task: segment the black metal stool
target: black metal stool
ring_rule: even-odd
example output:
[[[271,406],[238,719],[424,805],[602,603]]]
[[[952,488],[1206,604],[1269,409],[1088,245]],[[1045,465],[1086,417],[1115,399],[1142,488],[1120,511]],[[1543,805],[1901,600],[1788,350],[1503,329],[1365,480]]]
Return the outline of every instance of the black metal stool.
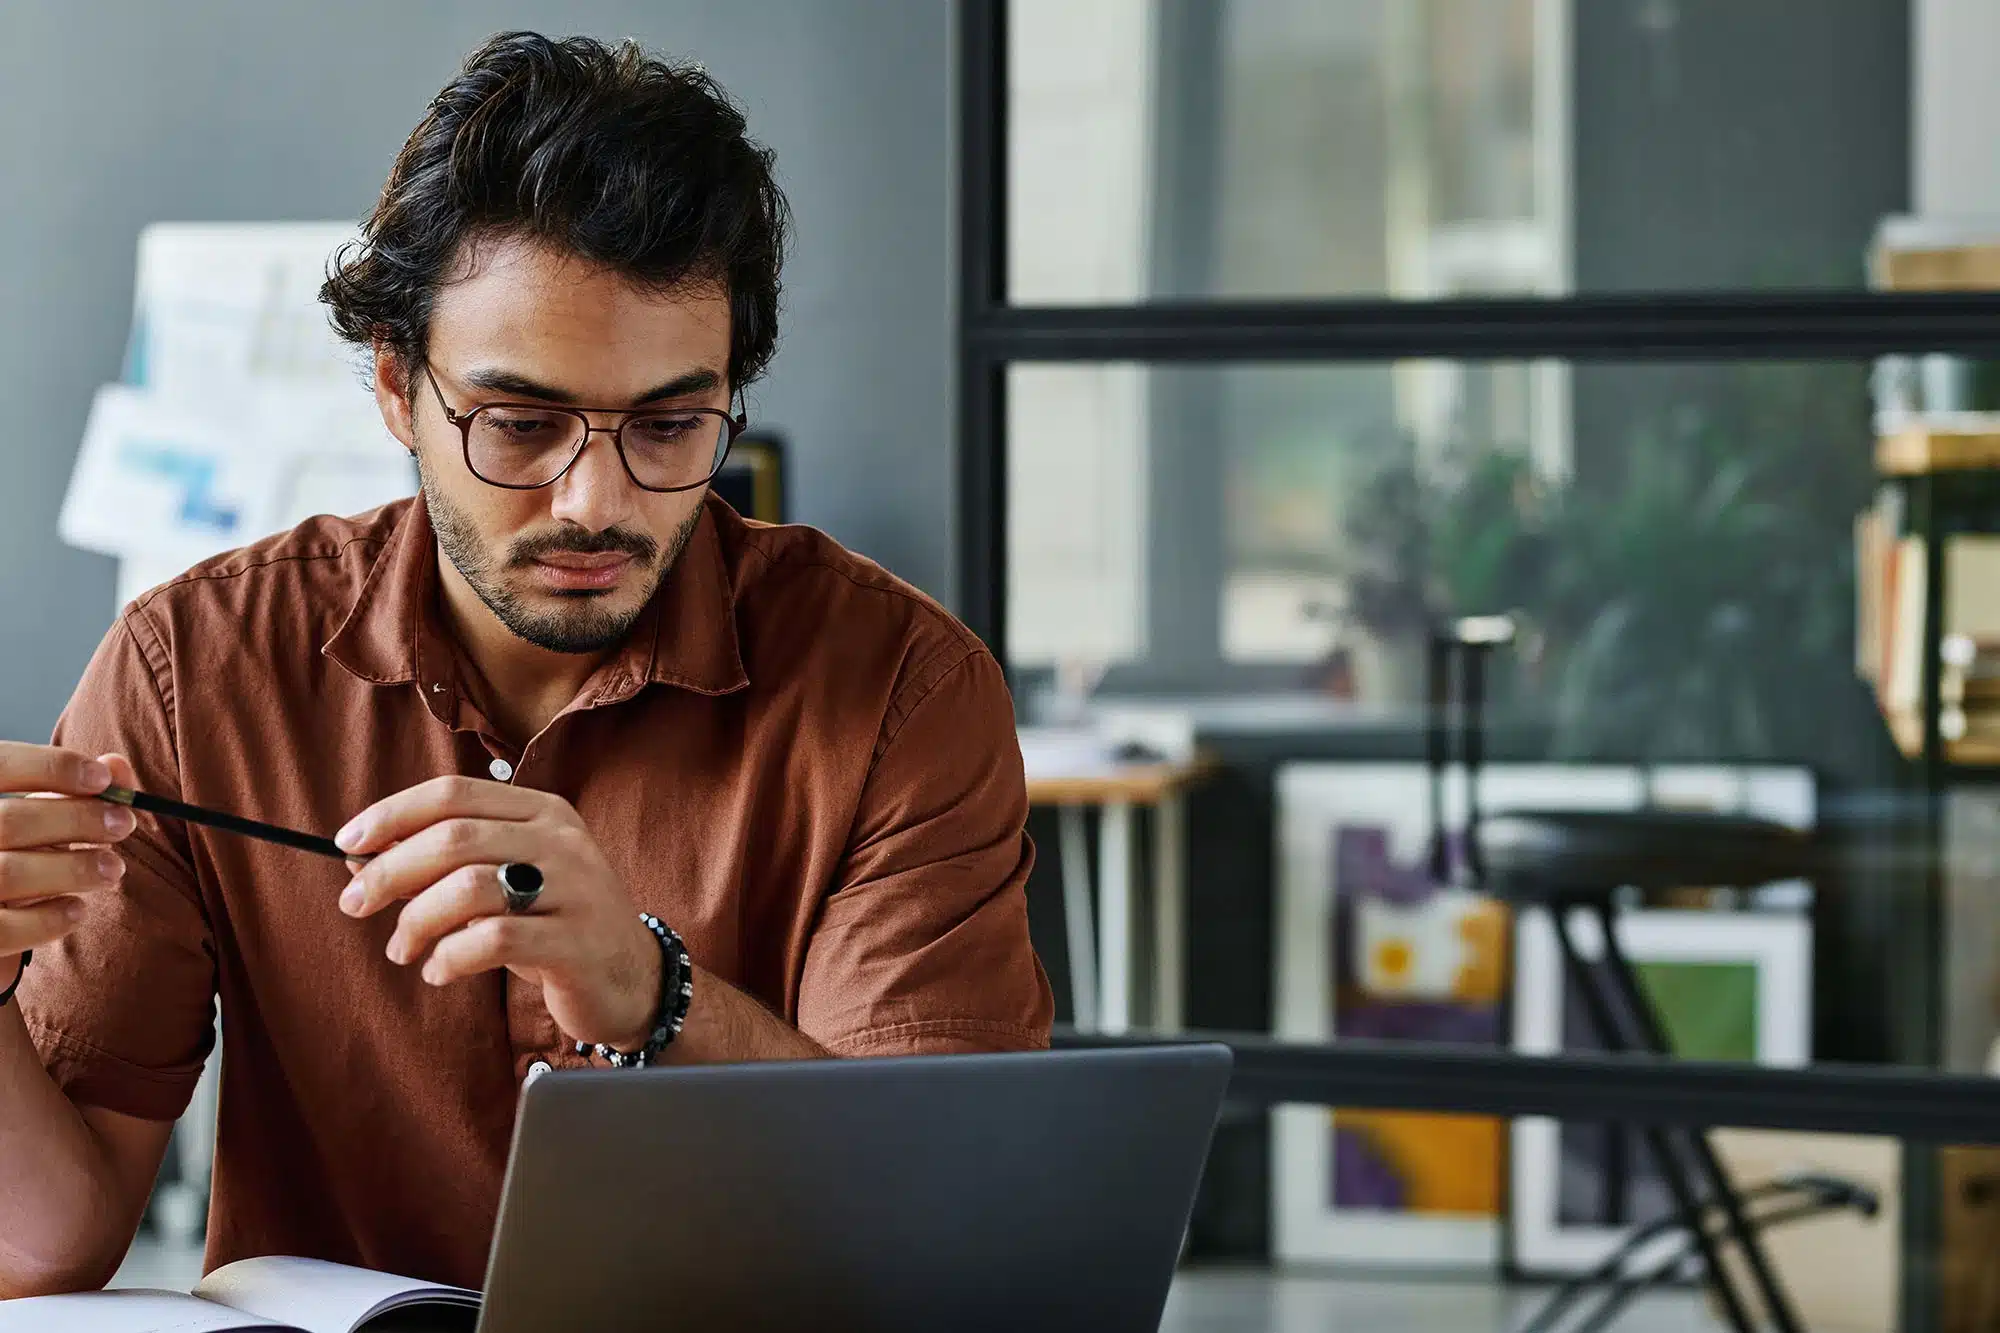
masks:
[[[1486,657],[1516,636],[1509,616],[1467,617],[1434,629],[1429,639],[1427,757],[1430,774],[1433,875],[1445,883],[1453,871],[1442,796],[1454,712],[1466,782],[1465,878],[1477,889],[1522,908],[1547,909],[1566,976],[1574,981],[1595,1034],[1607,1052],[1672,1056],[1664,1027],[1617,940],[1615,899],[1620,892],[1728,885],[1747,887],[1811,876],[1815,857],[1811,840],[1788,826],[1759,819],[1653,808],[1622,812],[1503,811],[1481,815],[1478,777],[1484,758]],[[1871,1191],[1854,1182],[1808,1172],[1740,1190],[1700,1131],[1641,1129],[1674,1205],[1671,1214],[1641,1227],[1595,1270],[1560,1287],[1520,1332],[1543,1333],[1592,1289],[1606,1290],[1598,1308],[1576,1324],[1573,1333],[1602,1330],[1635,1295],[1679,1271],[1694,1255],[1735,1333],[1753,1333],[1758,1326],[1722,1259],[1724,1245],[1735,1244],[1777,1333],[1801,1333],[1799,1318],[1757,1235],[1763,1229],[1842,1208],[1873,1216],[1880,1204]],[[1684,1249],[1646,1273],[1624,1271],[1645,1244],[1678,1228],[1687,1235]],[[1579,908],[1594,916],[1603,940],[1603,973],[1585,963],[1568,919]]]
[[[1475,835],[1485,891],[1521,907],[1547,909],[1566,976],[1574,983],[1596,1036],[1607,1051],[1672,1055],[1664,1028],[1617,939],[1615,895],[1623,888],[1644,891],[1708,885],[1753,886],[1810,874],[1810,841],[1794,829],[1764,820],[1649,808],[1631,812],[1502,811],[1486,815]],[[1647,1239],[1678,1226],[1684,1228],[1725,1317],[1738,1333],[1758,1328],[1721,1258],[1724,1241],[1736,1245],[1773,1325],[1782,1333],[1799,1333],[1801,1322],[1757,1235],[1762,1226],[1844,1206],[1873,1212],[1873,1196],[1852,1183],[1811,1176],[1742,1193],[1701,1132],[1650,1128],[1641,1131],[1674,1203],[1674,1216],[1645,1230]],[[1546,1329],[1594,1285],[1607,1287],[1606,1307],[1579,1328],[1601,1328],[1634,1294],[1678,1268],[1685,1253],[1652,1275],[1634,1279],[1617,1271],[1637,1247],[1636,1239],[1598,1270],[1559,1289],[1523,1331]],[[1602,971],[1586,963],[1571,932],[1570,915],[1579,908],[1594,916],[1602,937]],[[1783,1194],[1789,1188],[1809,1196],[1808,1208],[1749,1215],[1746,1203]]]

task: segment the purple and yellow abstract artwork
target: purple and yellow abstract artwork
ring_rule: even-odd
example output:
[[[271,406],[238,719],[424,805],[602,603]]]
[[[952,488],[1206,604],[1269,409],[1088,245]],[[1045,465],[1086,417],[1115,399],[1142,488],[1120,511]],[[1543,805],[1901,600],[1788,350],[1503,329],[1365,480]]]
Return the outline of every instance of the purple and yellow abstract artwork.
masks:
[[[1435,882],[1427,854],[1399,860],[1386,827],[1349,823],[1334,829],[1334,906],[1331,935],[1332,1025],[1336,1038],[1480,1046],[1502,1045],[1509,917],[1503,905],[1458,886]],[[1329,1203],[1335,1208],[1404,1213],[1496,1217],[1500,1214],[1505,1145],[1505,1126],[1491,1117],[1348,1111],[1334,1115]]]

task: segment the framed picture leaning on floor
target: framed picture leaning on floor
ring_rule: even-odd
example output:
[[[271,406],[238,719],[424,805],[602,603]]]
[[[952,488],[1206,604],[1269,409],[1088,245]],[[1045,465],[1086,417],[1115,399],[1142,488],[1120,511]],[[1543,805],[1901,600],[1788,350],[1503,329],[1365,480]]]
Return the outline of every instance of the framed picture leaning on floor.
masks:
[[[1467,802],[1464,771],[1447,768],[1443,809],[1450,872],[1441,880],[1435,872],[1428,770],[1422,763],[1301,763],[1283,766],[1276,777],[1278,894],[1275,950],[1277,1036],[1305,1041],[1382,1040],[1504,1047],[1511,927],[1509,910],[1463,883],[1462,834]],[[1274,1255],[1281,1261],[1439,1272],[1493,1272],[1501,1258],[1507,1127],[1496,1118],[1284,1107],[1274,1112],[1272,1194]],[[1626,809],[1638,803],[1643,789],[1637,769],[1616,766],[1498,765],[1481,770],[1479,801],[1486,810],[1509,804],[1566,809]]]

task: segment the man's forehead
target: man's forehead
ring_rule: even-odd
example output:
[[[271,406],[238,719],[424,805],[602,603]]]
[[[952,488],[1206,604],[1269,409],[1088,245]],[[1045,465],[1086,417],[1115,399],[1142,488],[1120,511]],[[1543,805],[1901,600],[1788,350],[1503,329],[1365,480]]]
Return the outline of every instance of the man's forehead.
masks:
[[[664,289],[646,285],[592,262],[519,238],[483,241],[438,292],[432,311],[429,346],[434,359],[449,368],[502,370],[562,389],[584,401],[594,395],[636,396],[665,379],[704,369],[727,372],[731,308],[720,282],[692,281]]]
[[[505,237],[463,242],[461,256],[435,294],[433,320],[474,318],[486,313],[540,311],[553,318],[573,321],[587,316],[628,323],[688,321],[712,325],[721,317],[726,334],[727,290],[721,279],[695,275],[669,286],[646,282],[591,260],[526,238]]]

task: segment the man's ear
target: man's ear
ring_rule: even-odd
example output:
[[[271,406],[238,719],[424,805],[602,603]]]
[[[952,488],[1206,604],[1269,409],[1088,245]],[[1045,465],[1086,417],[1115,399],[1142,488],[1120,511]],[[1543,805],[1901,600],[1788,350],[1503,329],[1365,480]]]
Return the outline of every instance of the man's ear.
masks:
[[[372,389],[386,429],[414,455],[415,453],[411,378],[400,355],[385,340],[377,338],[373,352]]]

